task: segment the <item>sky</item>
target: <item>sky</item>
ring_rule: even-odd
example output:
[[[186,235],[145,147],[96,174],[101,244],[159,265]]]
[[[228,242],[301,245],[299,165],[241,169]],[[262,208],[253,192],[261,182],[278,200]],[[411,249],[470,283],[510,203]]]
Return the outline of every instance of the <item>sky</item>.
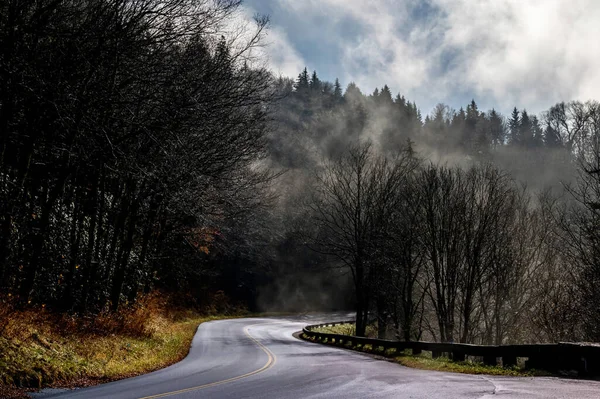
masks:
[[[600,0],[298,0],[244,0],[242,13],[249,18],[256,13],[269,15],[271,21],[265,48],[269,66],[275,74],[294,77],[306,66],[311,71],[315,69],[321,79],[332,81],[337,77],[344,87],[353,80],[366,94],[387,83],[394,94],[400,93],[411,101],[415,101],[425,115],[439,102],[457,109],[474,99],[482,110],[494,108],[508,115],[514,106],[538,114],[559,101],[600,99]]]

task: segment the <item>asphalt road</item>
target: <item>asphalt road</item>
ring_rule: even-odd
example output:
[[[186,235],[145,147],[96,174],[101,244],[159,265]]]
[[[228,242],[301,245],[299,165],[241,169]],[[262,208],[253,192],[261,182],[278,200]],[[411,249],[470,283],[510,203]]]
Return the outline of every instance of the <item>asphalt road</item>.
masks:
[[[600,382],[551,378],[522,378],[466,375],[413,369],[351,351],[298,340],[291,335],[306,325],[337,320],[329,314],[326,318],[315,316],[302,316],[256,319],[238,319],[207,322],[199,327],[188,356],[178,364],[146,375],[88,388],[69,391],[46,391],[34,396],[46,398],[113,398],[117,399],[150,398],[355,398],[559,398],[600,399]],[[348,319],[348,315],[337,315],[338,320]]]

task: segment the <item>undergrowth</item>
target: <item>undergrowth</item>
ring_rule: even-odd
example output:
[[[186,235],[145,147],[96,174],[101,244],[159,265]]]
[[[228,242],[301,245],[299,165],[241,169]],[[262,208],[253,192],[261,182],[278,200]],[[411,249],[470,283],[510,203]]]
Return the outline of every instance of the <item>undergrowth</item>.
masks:
[[[344,324],[335,325],[335,326],[315,328],[314,331],[324,333],[347,335],[354,336],[356,329],[356,325],[351,323],[346,323]],[[365,336],[368,338],[377,338],[377,326],[374,324],[369,324],[366,328]]]
[[[87,317],[52,313],[43,307],[24,310],[18,310],[6,304],[0,310],[0,397],[22,397],[28,388],[85,386],[141,374],[165,367],[182,359],[188,353],[191,341],[199,324],[206,321],[241,314],[243,310],[217,305],[222,314],[212,315],[184,308],[173,308],[168,298],[156,292],[143,297],[133,305],[125,307],[117,313],[103,312],[93,317]]]

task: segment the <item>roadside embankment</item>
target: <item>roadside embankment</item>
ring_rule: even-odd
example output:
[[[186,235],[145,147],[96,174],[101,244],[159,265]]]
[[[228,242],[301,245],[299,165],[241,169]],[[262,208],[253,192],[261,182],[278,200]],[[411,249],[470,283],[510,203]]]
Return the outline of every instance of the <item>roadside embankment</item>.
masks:
[[[7,307],[0,311],[0,397],[18,398],[25,397],[25,391],[47,387],[68,387],[87,386],[138,375],[162,368],[179,361],[186,356],[198,325],[206,321],[234,317],[240,314],[204,315],[189,309],[173,309],[165,299],[158,295],[150,295],[117,313],[104,312],[94,317],[71,316],[49,312],[43,307],[25,310],[17,310]]]

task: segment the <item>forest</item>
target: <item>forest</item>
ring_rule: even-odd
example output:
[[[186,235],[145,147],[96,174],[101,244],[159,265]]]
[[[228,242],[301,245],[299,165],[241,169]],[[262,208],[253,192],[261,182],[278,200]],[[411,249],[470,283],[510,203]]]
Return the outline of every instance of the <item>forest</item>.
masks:
[[[305,67],[297,77],[276,76],[254,50],[264,45],[269,18],[257,16],[253,24],[238,22],[240,0],[46,0],[0,3],[0,302],[23,308],[42,306],[54,312],[87,316],[116,311],[150,292],[176,293],[184,302],[200,307],[218,292],[252,310],[317,310],[350,309],[357,313],[357,335],[364,335],[367,324],[377,321],[379,337],[491,344],[600,340],[600,103],[563,100],[537,116],[517,107],[507,116],[496,110],[480,110],[475,100],[457,111],[441,103],[428,113],[384,84],[369,95],[353,83],[327,82]]]

